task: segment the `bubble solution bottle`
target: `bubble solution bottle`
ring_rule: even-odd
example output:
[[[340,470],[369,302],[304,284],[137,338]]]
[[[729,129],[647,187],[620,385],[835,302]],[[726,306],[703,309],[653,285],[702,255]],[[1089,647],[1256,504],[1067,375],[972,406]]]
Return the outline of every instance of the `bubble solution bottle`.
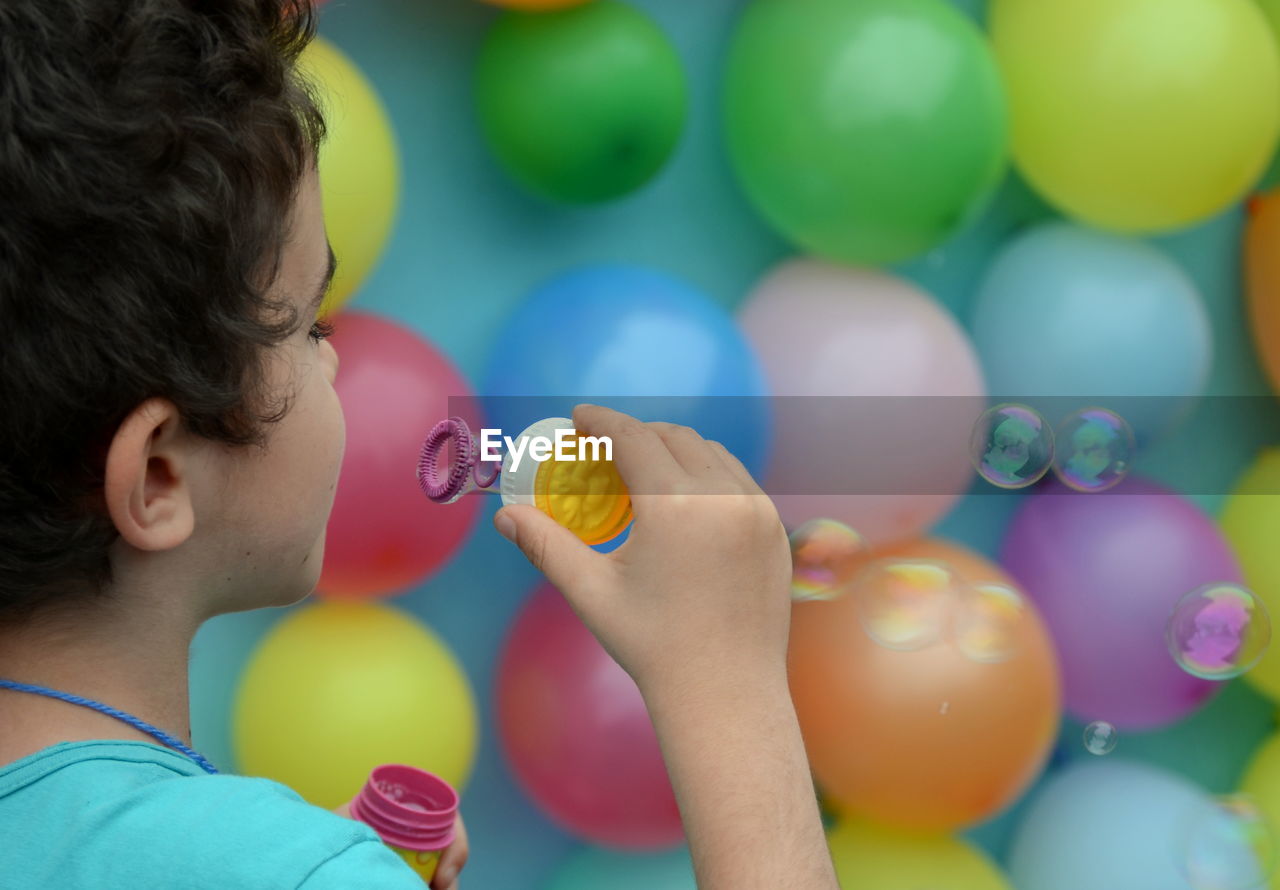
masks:
[[[442,853],[454,841],[459,795],[449,784],[435,775],[411,766],[389,764],[375,767],[365,785],[350,806],[350,816],[370,826],[388,847],[399,854],[427,885],[433,877]]]
[[[468,492],[491,489],[496,480],[504,505],[525,504],[535,506],[590,545],[606,543],[621,534],[633,519],[630,496],[612,461],[602,459],[596,441],[577,433],[570,418],[556,417],[539,420],[510,441],[500,463],[484,459],[479,442],[462,418],[455,417],[439,422],[424,440],[417,466],[417,479],[426,496],[439,503],[452,503]],[[446,446],[453,454],[446,458]]]

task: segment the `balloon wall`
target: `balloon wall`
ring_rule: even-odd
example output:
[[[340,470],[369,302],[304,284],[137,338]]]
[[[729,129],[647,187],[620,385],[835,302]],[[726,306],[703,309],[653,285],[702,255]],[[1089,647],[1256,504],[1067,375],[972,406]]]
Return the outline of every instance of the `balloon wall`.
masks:
[[[674,799],[639,693],[562,600],[489,524],[499,499],[479,494],[445,507],[423,500],[409,471],[423,434],[467,399],[468,420],[521,426],[508,397],[596,397],[681,397],[649,418],[688,423],[728,445],[775,495],[794,548],[791,686],[843,885],[878,890],[1235,890],[1280,885],[1279,653],[1268,646],[1280,593],[1280,191],[1269,192],[1280,129],[1280,1],[1223,0],[328,0],[306,66],[329,110],[330,138],[320,157],[327,226],[341,269],[330,301],[348,440],[318,594],[298,606],[215,618],[192,647],[194,743],[222,768],[282,780],[322,807],[350,798],[374,763],[407,762],[443,775],[459,788],[473,852],[461,882],[472,890],[689,890],[696,886]],[[796,397],[821,397],[844,409],[789,415]],[[844,443],[835,459],[814,450],[822,437]]]

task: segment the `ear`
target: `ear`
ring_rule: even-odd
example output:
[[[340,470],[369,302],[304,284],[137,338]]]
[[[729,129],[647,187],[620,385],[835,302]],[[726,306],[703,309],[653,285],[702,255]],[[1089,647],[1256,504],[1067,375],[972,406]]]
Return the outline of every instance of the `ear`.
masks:
[[[106,458],[104,494],[110,516],[122,538],[135,548],[145,551],[161,551],[177,547],[190,537],[194,529],[194,511],[188,474],[190,465],[187,435],[176,407],[167,399],[153,398],[142,403],[125,418],[112,439]]]

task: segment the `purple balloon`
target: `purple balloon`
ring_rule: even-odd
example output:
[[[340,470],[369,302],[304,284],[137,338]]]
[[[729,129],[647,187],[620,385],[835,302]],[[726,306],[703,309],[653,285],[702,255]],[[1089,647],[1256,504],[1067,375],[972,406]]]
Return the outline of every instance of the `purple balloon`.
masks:
[[[1172,659],[1165,642],[1165,627],[1174,607],[1185,593],[1212,581],[1240,583],[1241,573],[1233,552],[1214,522],[1193,504],[1176,493],[1148,481],[1131,478],[1107,493],[1077,493],[1054,481],[1030,496],[1015,516],[1003,542],[1001,561],[1040,608],[1057,646],[1063,670],[1066,710],[1081,721],[1105,720],[1122,729],[1151,729],[1175,722],[1205,703],[1220,685],[1186,674]]]

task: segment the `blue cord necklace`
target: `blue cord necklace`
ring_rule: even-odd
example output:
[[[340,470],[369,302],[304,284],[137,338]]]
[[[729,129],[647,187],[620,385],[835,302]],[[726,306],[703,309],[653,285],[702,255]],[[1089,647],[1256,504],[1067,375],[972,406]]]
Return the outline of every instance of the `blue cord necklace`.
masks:
[[[0,688],[7,688],[17,691],[33,693],[91,708],[107,715],[118,719],[151,736],[164,745],[179,751],[191,759],[209,774],[218,774],[218,770],[203,756],[178,739],[141,719],[100,702],[34,684],[26,684],[0,678]]]

